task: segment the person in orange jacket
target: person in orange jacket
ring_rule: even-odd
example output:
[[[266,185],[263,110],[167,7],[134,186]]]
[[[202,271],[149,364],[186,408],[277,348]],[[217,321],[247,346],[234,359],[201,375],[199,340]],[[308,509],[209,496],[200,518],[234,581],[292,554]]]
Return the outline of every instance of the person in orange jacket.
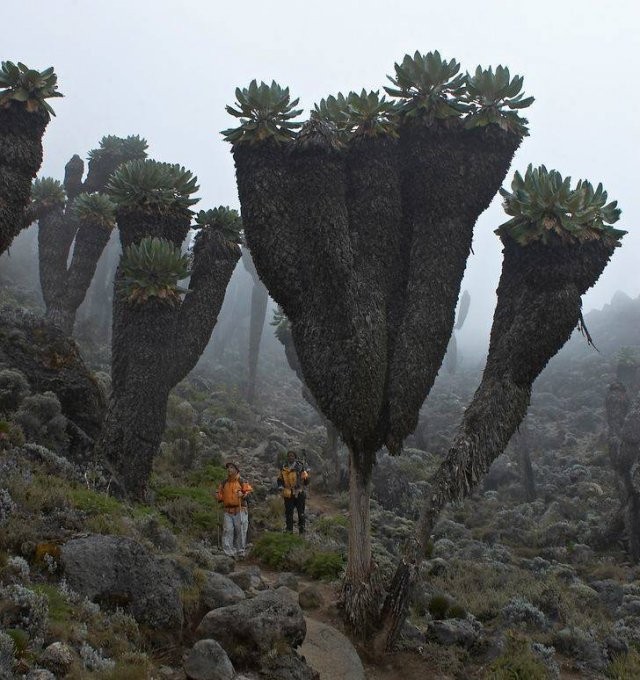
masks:
[[[309,474],[304,464],[298,457],[296,451],[290,450],[287,455],[287,462],[280,470],[277,482],[284,499],[286,531],[293,532],[294,510],[298,513],[298,530],[301,535],[305,533],[305,509],[306,497],[305,488],[309,483]]]
[[[227,479],[219,485],[216,496],[217,500],[223,505],[224,513],[222,544],[224,553],[233,557],[244,557],[246,550],[246,543],[248,527],[248,514],[247,497],[253,490],[251,486],[240,478],[239,469],[235,463],[228,462],[225,466],[227,470]]]

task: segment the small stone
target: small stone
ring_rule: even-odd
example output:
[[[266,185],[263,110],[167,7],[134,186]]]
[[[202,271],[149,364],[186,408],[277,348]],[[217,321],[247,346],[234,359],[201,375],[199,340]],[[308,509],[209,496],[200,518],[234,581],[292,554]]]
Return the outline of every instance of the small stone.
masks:
[[[323,603],[323,599],[318,588],[312,585],[305,588],[298,594],[299,603],[302,609],[307,610],[319,608]]]
[[[231,662],[225,651],[218,642],[212,639],[204,639],[197,642],[189,653],[184,665],[184,670],[189,680],[232,680],[235,675],[235,671]]]

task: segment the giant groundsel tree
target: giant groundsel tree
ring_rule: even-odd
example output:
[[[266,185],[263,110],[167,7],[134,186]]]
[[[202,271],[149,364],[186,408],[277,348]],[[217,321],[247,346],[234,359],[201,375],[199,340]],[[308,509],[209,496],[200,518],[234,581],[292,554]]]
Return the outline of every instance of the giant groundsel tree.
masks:
[[[32,205],[38,218],[39,269],[41,287],[46,309],[46,317],[68,334],[72,333],[77,311],[84,299],[95,273],[98,262],[108,242],[115,223],[115,207],[105,192],[105,186],[111,174],[125,161],[146,158],[147,141],[136,135],[123,138],[112,136],[103,137],[98,148],[89,152],[88,171],[84,180],[84,162],[75,154],[66,165],[63,184],[48,177],[36,180],[32,191]]]
[[[607,203],[607,195],[601,184],[595,189],[589,182],[580,181],[572,188],[571,179],[542,167],[535,169],[530,166],[524,177],[516,172],[510,191],[502,190],[505,210],[512,218],[497,229],[503,248],[503,262],[490,338],[489,352],[481,383],[465,412],[449,452],[431,482],[431,490],[416,526],[416,531],[398,567],[381,616],[388,644],[392,643],[404,618],[409,593],[438,514],[448,502],[461,500],[473,491],[498,455],[502,453],[526,414],[534,381],[549,361],[561,348],[581,321],[581,296],[595,284],[625,232],[610,226],[620,218],[616,202]]]
[[[52,67],[41,72],[29,68],[23,64],[6,61],[0,65],[0,254],[7,250],[16,235],[36,217],[28,208],[32,182],[42,162],[42,138],[51,115],[55,115],[46,99],[63,96],[57,90],[57,77]]]
[[[144,496],[153,461],[164,430],[169,392],[193,368],[210,338],[230,277],[240,256],[239,241],[240,219],[236,212],[225,208],[199,212],[197,216],[192,262],[180,251],[191,224],[196,178],[182,167],[150,160],[125,162],[113,175],[107,188],[117,207],[116,214],[123,253],[115,278],[112,349],[112,393],[105,422],[97,448],[98,455],[107,462],[122,493],[135,499]],[[191,274],[188,289],[181,289],[178,282]]]
[[[364,632],[378,607],[371,555],[369,501],[375,453],[385,444],[392,454],[400,454],[404,438],[414,430],[421,406],[441,366],[454,323],[455,308],[477,217],[485,210],[500,187],[527,126],[516,110],[532,103],[521,94],[522,79],[502,68],[476,71],[475,76],[461,75],[459,64],[435,53],[407,55],[396,68],[386,95],[367,91],[323,99],[305,126],[295,122],[297,100],[291,101],[288,89],[252,82],[246,90],[236,90],[237,105],[226,109],[241,121],[239,126],[224,133],[233,147],[246,239],[260,276],[288,318],[304,380],[322,412],[336,427],[350,451],[350,546],[343,592],[347,619]]]

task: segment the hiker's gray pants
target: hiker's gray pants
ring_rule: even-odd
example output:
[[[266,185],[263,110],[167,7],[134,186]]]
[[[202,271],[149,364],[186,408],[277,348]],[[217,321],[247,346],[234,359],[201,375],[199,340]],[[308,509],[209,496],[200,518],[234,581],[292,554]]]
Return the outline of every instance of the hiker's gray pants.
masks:
[[[224,553],[230,556],[241,555],[245,553],[248,527],[248,511],[244,509],[234,514],[225,512],[223,526],[222,545]]]

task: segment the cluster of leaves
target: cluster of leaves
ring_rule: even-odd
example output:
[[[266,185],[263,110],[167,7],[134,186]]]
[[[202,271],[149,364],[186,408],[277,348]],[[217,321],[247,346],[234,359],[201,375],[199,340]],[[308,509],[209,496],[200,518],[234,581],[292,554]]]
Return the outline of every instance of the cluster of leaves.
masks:
[[[442,59],[437,50],[424,55],[416,51],[413,57],[407,54],[401,64],[394,64],[395,77],[387,76],[393,86],[383,88],[391,97],[398,98],[401,102],[398,108],[399,113],[408,118],[420,118],[428,122],[459,117],[468,110],[468,106],[462,100],[465,90],[466,76],[459,74],[460,64],[454,59],[447,61]]]
[[[221,206],[213,209],[199,211],[196,216],[195,221],[198,228],[220,233],[224,239],[230,242],[238,244],[242,243],[242,221],[240,216],[236,210]]]
[[[315,105],[310,117],[328,124],[341,141],[359,135],[397,134],[396,129],[399,120],[418,119],[423,123],[431,124],[438,120],[458,119],[466,113],[465,127],[472,128],[494,124],[521,136],[528,134],[525,120],[514,110],[528,107],[535,100],[522,94],[523,77],[517,76],[511,78],[508,68],[499,66],[494,70],[477,67],[474,75],[460,74],[460,64],[454,59],[444,60],[437,50],[423,55],[417,50],[413,56],[407,54],[401,63],[395,63],[395,76],[388,76],[393,86],[383,88],[395,101],[389,101],[377,91],[351,92],[347,95],[330,96]],[[233,144],[260,141],[269,138],[279,141],[287,141],[295,137],[295,131],[301,124],[291,120],[302,111],[294,109],[299,100],[290,101],[289,90],[272,81],[271,86],[253,80],[248,89],[236,90],[237,108],[226,107],[230,114],[241,119],[241,126],[223,131],[224,138]]]
[[[120,292],[127,298],[130,303],[144,303],[153,298],[170,303],[180,303],[180,294],[188,292],[178,286],[178,281],[187,277],[189,273],[187,256],[182,254],[181,250],[165,239],[146,237],[137,244],[133,244],[125,249],[121,263],[123,276],[120,286]]]
[[[72,205],[71,211],[74,218],[81,222],[86,222],[97,225],[111,232],[115,224],[115,205],[111,199],[106,195],[98,192],[93,193],[83,193],[77,196]]]
[[[524,178],[516,171],[511,185],[512,191],[501,189],[504,211],[513,217],[501,225],[495,232],[502,236],[508,236],[523,246],[539,240],[546,244],[551,239],[559,239],[565,242],[580,242],[601,239],[616,243],[627,232],[611,227],[621,216],[616,201],[607,203],[607,194],[600,183],[595,189],[587,180],[580,180],[573,189],[570,177],[564,178],[555,170],[548,171],[544,165],[534,169],[529,165]]]
[[[24,103],[27,112],[43,111],[47,116],[56,114],[53,109],[45,99],[64,96],[57,89],[57,77],[52,66],[42,72],[29,68],[24,64],[18,61],[17,65],[10,61],[1,63],[0,70],[0,108],[6,108],[14,102]]]
[[[91,150],[88,155],[89,161],[98,162],[103,159],[108,158],[113,159],[118,163],[134,160],[144,160],[147,156],[147,152],[148,144],[146,140],[138,135],[133,135],[123,138],[113,135],[107,135],[102,138],[99,144],[99,148]]]
[[[496,68],[495,74],[491,67],[485,70],[478,66],[474,76],[467,74],[465,83],[466,89],[463,100],[469,105],[468,114],[465,119],[465,128],[482,127],[494,123],[503,129],[522,136],[528,136],[527,120],[517,114],[516,110],[526,108],[533,103],[534,97],[524,97],[522,90],[524,78],[520,76],[511,77],[508,68],[500,65]]]
[[[150,208],[163,212],[179,210],[191,213],[190,207],[200,199],[191,197],[199,188],[196,177],[189,171],[177,164],[164,163],[149,159],[139,159],[123,163],[113,174],[108,184],[107,189],[118,207],[131,208]]]
[[[31,201],[33,206],[40,210],[48,210],[59,206],[61,207],[65,205],[66,199],[64,188],[61,182],[51,177],[35,178],[32,185],[31,194]]]
[[[285,141],[291,139],[294,135],[294,130],[300,127],[301,123],[291,120],[302,113],[302,109],[294,109],[300,99],[290,100],[289,88],[283,88],[273,80],[270,86],[262,81],[259,86],[254,78],[247,89],[236,88],[236,108],[230,106],[226,107],[227,112],[233,116],[240,119],[240,126],[222,131],[225,139],[233,144],[240,142],[254,143],[269,138],[279,141]]]
[[[312,116],[333,125],[342,139],[346,139],[352,135],[376,136],[382,134],[396,135],[396,106],[377,91],[368,92],[363,89],[359,94],[352,91],[346,97],[340,92],[336,97],[330,96],[314,106]]]

